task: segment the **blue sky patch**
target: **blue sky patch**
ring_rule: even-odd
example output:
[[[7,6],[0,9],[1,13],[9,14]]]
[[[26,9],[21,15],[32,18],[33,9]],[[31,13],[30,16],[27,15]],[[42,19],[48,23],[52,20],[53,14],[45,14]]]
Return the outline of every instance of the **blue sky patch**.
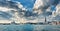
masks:
[[[13,1],[17,1],[21,3],[24,7],[29,8],[33,8],[33,6],[36,0],[11,0]]]

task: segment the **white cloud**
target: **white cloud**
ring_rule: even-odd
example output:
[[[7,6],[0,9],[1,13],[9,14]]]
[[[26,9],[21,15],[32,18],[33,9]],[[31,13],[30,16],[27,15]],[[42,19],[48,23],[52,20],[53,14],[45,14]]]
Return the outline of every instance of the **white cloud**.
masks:
[[[23,6],[20,2],[16,1],[17,5],[19,8],[23,8]]]
[[[41,0],[36,0],[33,8],[38,9],[38,7],[42,6],[43,5],[43,1]]]
[[[5,0],[8,1],[12,1],[10,0]]]
[[[16,12],[16,9],[5,7],[0,7],[0,11],[2,11],[6,12],[11,10],[15,10]]]
[[[60,2],[56,7],[56,12],[59,13],[60,13]]]
[[[36,0],[35,4],[34,5],[33,9],[35,9],[36,11],[39,11],[40,10],[40,11],[43,11],[41,9],[44,9],[44,7],[47,7],[50,5],[54,2],[54,0]],[[53,1],[53,2],[50,1]],[[37,9],[37,10],[36,9]],[[38,12],[39,13],[39,12]]]
[[[49,4],[46,4],[50,2],[47,0],[36,0],[36,1],[33,8],[35,12],[36,11],[37,11],[39,15],[40,14],[44,11],[42,11],[43,7],[47,6]]]
[[[33,8],[37,9],[42,6],[43,7],[48,5],[49,2],[49,4],[52,3],[48,1],[50,0],[36,0],[36,1]]]
[[[23,6],[20,2],[16,1],[18,8],[19,8],[23,10],[28,10],[24,7]]]

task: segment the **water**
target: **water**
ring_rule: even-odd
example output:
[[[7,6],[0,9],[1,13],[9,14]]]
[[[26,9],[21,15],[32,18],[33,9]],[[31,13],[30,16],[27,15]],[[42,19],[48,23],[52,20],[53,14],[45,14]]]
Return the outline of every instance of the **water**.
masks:
[[[28,24],[24,24],[22,25],[0,25],[0,31],[60,31],[60,25],[34,25]]]

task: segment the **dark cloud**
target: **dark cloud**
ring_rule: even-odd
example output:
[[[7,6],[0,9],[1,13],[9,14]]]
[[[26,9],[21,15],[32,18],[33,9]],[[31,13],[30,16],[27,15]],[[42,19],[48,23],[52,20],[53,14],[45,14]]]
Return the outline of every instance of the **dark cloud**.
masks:
[[[7,19],[11,18],[12,16],[12,15],[6,12],[0,11],[0,20],[1,18],[1,17]]]
[[[60,1],[60,0],[53,0],[55,1],[51,4],[54,5],[56,6]]]
[[[0,7],[6,7],[11,8],[18,9],[18,6],[16,4],[18,3],[11,1],[1,0],[3,1],[0,0]]]

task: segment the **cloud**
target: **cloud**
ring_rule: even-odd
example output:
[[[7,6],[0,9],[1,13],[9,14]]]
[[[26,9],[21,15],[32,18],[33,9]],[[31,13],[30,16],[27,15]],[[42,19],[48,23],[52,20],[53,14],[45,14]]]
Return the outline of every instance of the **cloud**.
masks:
[[[56,7],[56,12],[59,13],[60,9],[60,2]]]
[[[22,9],[22,10],[25,9],[22,4],[19,2],[18,1],[11,1],[11,0],[9,1],[8,0],[5,0],[5,1],[2,0],[0,3],[0,7],[2,7],[6,9],[7,8],[7,9]],[[6,8],[5,7],[6,7]]]
[[[36,1],[33,8],[35,12],[39,14],[44,13],[49,10],[51,13],[53,9],[54,12],[56,9],[55,10],[56,6],[57,4],[58,5],[59,0],[36,0]],[[56,3],[56,5],[54,4]]]
[[[53,18],[52,14],[53,16],[53,14],[50,13],[55,13],[54,14],[55,16],[58,15],[56,12],[53,12],[56,11],[59,13],[58,10],[59,12],[59,8],[60,4],[58,4],[60,0],[36,0],[33,8],[34,10],[34,12],[38,13],[39,17],[42,13],[42,16],[45,16],[45,14],[48,18],[49,16],[46,15],[50,14],[49,15],[51,14],[51,18],[52,16],[51,21]],[[58,7],[58,5],[59,5],[59,6]],[[49,12],[49,13],[48,14],[48,12]],[[50,20],[50,19],[49,18],[49,20]],[[52,11],[52,10],[53,10],[53,11]]]
[[[23,5],[20,2],[17,1],[4,1],[5,2],[1,1],[0,3],[1,3],[1,5],[0,5],[0,10],[2,12],[2,15],[0,15],[1,17],[0,17],[0,20],[2,18],[2,20],[5,20],[6,17],[6,20],[8,20],[9,21],[10,20],[10,21],[24,22],[24,21],[27,21],[28,20],[25,15],[26,15],[25,12],[27,12],[27,9],[23,7]],[[31,16],[35,16],[35,14],[33,12]],[[30,13],[31,14],[30,12],[32,12],[32,11],[29,11],[28,13]],[[2,3],[4,3],[2,4]],[[3,12],[5,12],[3,13]],[[2,16],[2,15],[4,15]],[[29,16],[27,15],[27,16]],[[7,15],[6,14],[7,14]],[[31,18],[31,17],[30,17]],[[33,19],[33,18],[32,18]],[[31,20],[31,19],[30,20]]]
[[[42,0],[36,0],[33,8],[34,8],[38,9],[39,6],[43,5],[43,4]]]
[[[33,8],[34,9],[39,13],[39,11],[44,12],[45,12],[48,7],[49,9],[50,4],[51,6],[54,1],[55,0],[53,0],[36,0],[36,1]],[[51,1],[52,1],[52,2],[51,3]]]
[[[3,15],[6,15],[5,17],[7,16],[10,17],[10,19],[12,21],[14,20],[14,21],[17,21],[17,22],[26,22],[27,20],[28,22],[33,22],[34,21],[34,22],[39,22],[41,20],[41,21],[44,21],[45,20],[45,17],[44,17],[45,15],[50,15],[51,13],[50,11],[47,11],[47,10],[51,10],[51,6],[54,1],[54,0],[53,0],[53,2],[51,2],[52,0],[50,1],[50,0],[36,0],[36,2],[35,2],[33,9],[30,9],[30,8],[26,8],[21,4],[21,2],[18,2],[18,1],[11,1],[12,0],[2,1],[2,0],[0,0],[0,11],[2,11],[10,15],[7,15],[3,13]],[[56,7],[57,8],[57,11],[59,9],[59,6],[58,5]],[[33,9],[36,9],[36,11],[33,11]],[[9,16],[11,15],[12,17]],[[43,13],[45,13],[44,15]],[[47,14],[47,13],[49,13]],[[55,4],[54,4],[55,5]],[[4,18],[4,17],[3,17]],[[29,21],[28,20],[29,20]]]
[[[17,14],[19,10],[22,11],[22,10],[25,10],[25,8],[23,7],[23,5],[20,4],[21,3],[16,1],[16,2],[15,1],[9,1],[8,0],[6,1],[7,0],[3,1],[3,0],[0,0],[0,10],[3,13],[0,16],[3,15],[2,18],[6,18],[7,19],[6,17],[9,17],[8,19],[14,18],[16,16],[14,15],[17,10]],[[14,17],[10,17],[10,15]],[[4,14],[3,12],[5,12]],[[1,17],[0,17],[1,20]],[[6,13],[8,13],[6,14]],[[8,14],[9,14],[9,15]]]

